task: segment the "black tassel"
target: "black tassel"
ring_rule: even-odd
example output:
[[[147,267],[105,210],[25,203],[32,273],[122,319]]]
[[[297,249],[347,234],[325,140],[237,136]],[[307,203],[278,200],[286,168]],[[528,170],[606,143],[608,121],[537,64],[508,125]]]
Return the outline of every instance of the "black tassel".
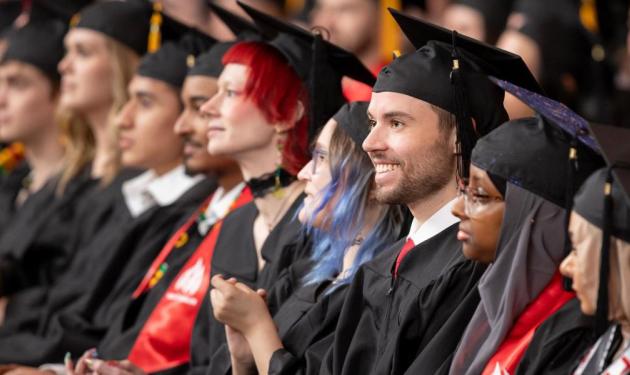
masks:
[[[465,184],[468,182],[470,161],[472,150],[476,142],[477,138],[468,109],[466,98],[465,86],[460,65],[459,55],[456,43],[457,37],[457,32],[453,30],[452,37],[452,69],[450,75],[450,79],[452,87],[453,103],[455,107],[454,114],[456,118],[457,128],[456,138],[457,156],[457,175],[459,180]]]
[[[322,85],[327,79],[323,74],[323,68],[326,63],[326,55],[325,46],[321,34],[316,30],[314,33],[314,39],[312,45],[312,60],[309,77],[309,96],[310,105],[308,135],[308,140],[313,140],[319,130],[325,123],[328,119],[321,116],[325,111],[324,107],[326,100],[323,96],[326,95],[323,91]]]
[[[577,132],[573,137],[570,144],[568,159],[567,180],[565,194],[565,202],[564,231],[565,235],[564,246],[564,251],[565,257],[569,255],[572,247],[571,240],[568,234],[569,221],[573,205],[573,200],[575,192],[575,188],[574,183],[578,168],[578,156],[577,152],[578,136]],[[563,277],[563,286],[566,291],[572,291],[572,279],[567,277]]]
[[[604,333],[609,325],[608,314],[608,282],[610,263],[610,239],[612,232],[612,216],[613,212],[612,185],[613,178],[612,173],[612,167],[608,167],[606,181],[604,187],[603,225],[602,238],[600,265],[600,271],[598,291],[597,306],[595,321],[595,329],[598,336]]]

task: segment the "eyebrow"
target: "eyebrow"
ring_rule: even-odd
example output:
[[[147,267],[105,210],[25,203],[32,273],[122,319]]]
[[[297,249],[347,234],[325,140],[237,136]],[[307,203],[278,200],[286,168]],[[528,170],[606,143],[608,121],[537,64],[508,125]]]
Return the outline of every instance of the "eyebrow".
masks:
[[[411,120],[412,120],[415,118],[409,114],[405,112],[399,111],[391,111],[393,112],[388,112],[383,115],[383,117],[386,119],[397,118],[405,118]]]
[[[195,95],[197,96],[192,96],[188,98],[188,100],[190,103],[203,102],[207,101],[210,98],[207,96]]]
[[[133,93],[133,96],[140,98],[154,99],[156,98],[154,94],[148,91],[138,90]]]
[[[314,149],[317,150],[326,152],[327,150],[327,148],[319,142],[316,142],[315,145]]]

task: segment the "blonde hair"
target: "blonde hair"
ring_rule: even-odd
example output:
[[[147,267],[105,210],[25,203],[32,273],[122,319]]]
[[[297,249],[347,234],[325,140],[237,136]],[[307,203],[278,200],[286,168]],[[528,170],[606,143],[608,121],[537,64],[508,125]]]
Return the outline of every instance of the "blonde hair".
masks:
[[[110,154],[100,181],[103,186],[107,185],[115,178],[120,168],[120,154],[117,143],[117,127],[115,123],[115,117],[128,100],[127,86],[134,74],[139,61],[139,56],[133,50],[105,35],[107,48],[110,53],[110,59],[112,70],[112,94],[113,102],[110,109],[106,126],[107,128],[108,142]],[[95,137],[87,121],[77,113],[66,111],[58,115],[61,126],[61,139],[65,149],[64,166],[61,174],[57,192],[61,195],[65,190],[69,182],[81,172],[85,166],[92,162],[95,156]]]

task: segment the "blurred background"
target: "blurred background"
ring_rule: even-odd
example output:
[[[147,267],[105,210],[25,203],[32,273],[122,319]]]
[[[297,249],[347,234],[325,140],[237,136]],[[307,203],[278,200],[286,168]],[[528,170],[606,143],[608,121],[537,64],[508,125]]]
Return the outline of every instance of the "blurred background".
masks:
[[[396,26],[386,9],[393,8],[521,55],[549,97],[561,101],[590,121],[630,127],[630,55],[628,51],[628,0],[342,0],[244,0],[249,4],[268,13],[284,18],[309,29],[318,28],[327,39],[356,54],[375,74],[392,59],[394,51],[407,52],[413,49]],[[165,12],[185,23],[195,26],[220,40],[229,40],[234,36],[210,11],[205,0],[162,0]],[[29,0],[0,0],[0,27],[4,28],[23,22],[28,15]],[[506,98],[511,118],[525,117],[533,112],[513,98]],[[234,0],[209,0],[219,5],[245,16]],[[353,82],[345,82],[344,89],[356,91],[361,89]],[[369,98],[370,89],[365,86],[363,98]]]

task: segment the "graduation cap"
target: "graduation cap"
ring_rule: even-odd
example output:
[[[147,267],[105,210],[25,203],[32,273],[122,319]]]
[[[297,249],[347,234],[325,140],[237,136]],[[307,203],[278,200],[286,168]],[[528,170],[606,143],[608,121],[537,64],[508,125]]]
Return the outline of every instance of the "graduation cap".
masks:
[[[147,52],[154,52],[160,47],[162,40],[175,40],[190,29],[186,26],[163,14],[161,3],[157,1],[152,4],[146,0],[131,0],[121,1],[109,0],[107,1],[99,2],[87,7],[73,17],[71,21],[71,26],[79,28],[86,28],[98,31],[126,45],[141,55]]]
[[[203,53],[196,58],[193,65],[189,67],[187,75],[192,76],[198,75],[216,78],[219,77],[223,69],[222,56],[237,42],[221,42],[213,45],[208,51]]]
[[[513,0],[455,0],[450,3],[453,4],[457,4],[469,7],[478,11],[484,20],[485,31],[486,35],[485,38],[488,43],[495,43],[504,29],[509,15],[512,9]]]
[[[503,105],[504,93],[488,80],[487,75],[492,74],[512,78],[525,85],[539,90],[535,80],[521,58],[513,54],[413,17],[407,16],[390,8],[391,13],[409,40],[418,50],[398,58],[381,70],[372,92],[396,92],[411,96],[434,105],[453,114],[457,121],[458,177],[466,182],[469,172],[470,154],[477,139],[509,119]]]
[[[369,133],[367,110],[369,102],[363,101],[357,101],[343,105],[333,117],[339,127],[343,129],[352,139],[358,147],[361,147],[363,142],[367,137]]]
[[[341,88],[341,79],[345,76],[372,86],[376,77],[365,67],[355,55],[323,39],[321,35],[275,18],[259,11],[237,0],[237,2],[253,20],[262,36],[284,56],[309,89],[310,105],[309,139],[312,139],[317,132],[337,111],[341,105],[345,103]]]
[[[76,13],[80,11],[87,6],[94,2],[94,0],[32,0],[30,7],[30,23],[34,20],[56,18],[65,22],[68,23]]]
[[[141,76],[157,79],[167,83],[176,88],[181,88],[188,72],[188,65],[190,60],[212,46],[216,40],[198,31],[192,29],[177,42],[167,42],[158,51],[145,55],[141,60],[136,73]]]
[[[11,30],[6,36],[7,46],[6,50],[2,58],[2,63],[9,61],[17,61],[26,63],[34,66],[55,82],[60,81],[60,75],[57,68],[59,61],[64,57],[64,50],[63,39],[67,30],[66,24],[60,21],[53,19],[46,20],[40,19],[38,20],[32,20],[27,24],[20,28]]]
[[[590,133],[590,125],[586,120],[561,103],[503,80],[499,80],[495,77],[490,77],[491,81],[520,100],[533,109],[548,122],[561,129],[571,137],[569,149],[563,149],[565,156],[558,155],[559,159],[567,164],[567,171],[565,185],[564,206],[566,210],[565,217],[565,228],[568,229],[570,214],[573,205],[575,192],[583,180],[580,178],[575,182],[576,173],[589,173],[593,170],[589,166],[585,171],[579,172],[585,166],[583,158],[592,159],[591,152],[584,155],[578,145],[582,144],[599,154],[599,147]],[[571,244],[567,235],[564,246],[566,255],[570,252]],[[566,290],[571,291],[570,279],[565,279],[564,284]]]
[[[607,167],[597,171],[585,182],[575,196],[573,210],[588,221],[602,230],[601,258],[596,317],[596,330],[598,334],[602,334],[608,326],[608,288],[610,245],[610,236],[614,236],[626,242],[630,242],[630,146],[630,130],[611,126],[591,124],[590,129],[591,133],[595,138],[606,161]]]
[[[543,91],[531,72],[520,56],[467,36],[452,31],[437,25],[404,14],[391,8],[390,12],[414,47],[418,49],[422,47],[431,40],[438,41],[456,46],[458,50],[463,50],[468,53],[468,58],[478,65],[480,70],[487,74],[516,84],[531,91],[543,94]]]
[[[213,3],[209,2],[208,5],[211,9],[224,23],[237,38],[239,40],[260,40],[261,37],[257,26],[252,22],[224,8]]]
[[[567,205],[566,195],[568,176],[572,173],[572,184],[578,186],[594,171],[603,166],[603,161],[598,153],[582,142],[574,143],[574,135],[537,114],[535,117],[513,120],[497,128],[478,141],[472,153],[472,163],[479,167],[543,198],[561,207],[571,209]],[[572,171],[567,159],[568,151],[574,147],[578,150],[580,168],[576,171]]]

